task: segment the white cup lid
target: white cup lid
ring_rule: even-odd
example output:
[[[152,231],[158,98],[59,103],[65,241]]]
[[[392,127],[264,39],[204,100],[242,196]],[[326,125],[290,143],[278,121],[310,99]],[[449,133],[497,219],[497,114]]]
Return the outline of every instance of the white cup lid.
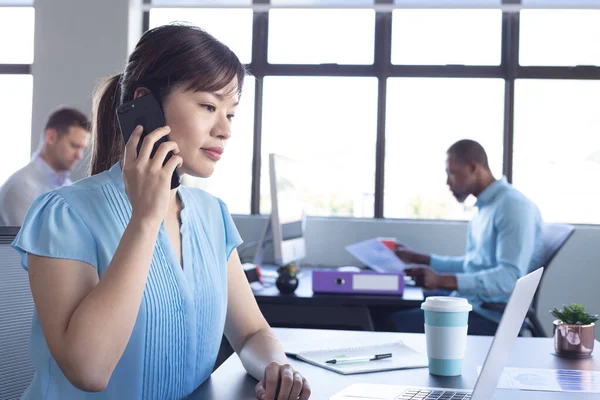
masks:
[[[429,311],[438,312],[467,312],[472,310],[472,306],[468,302],[466,299],[457,297],[447,296],[434,296],[430,297],[427,297],[425,301],[421,305],[421,309]]]

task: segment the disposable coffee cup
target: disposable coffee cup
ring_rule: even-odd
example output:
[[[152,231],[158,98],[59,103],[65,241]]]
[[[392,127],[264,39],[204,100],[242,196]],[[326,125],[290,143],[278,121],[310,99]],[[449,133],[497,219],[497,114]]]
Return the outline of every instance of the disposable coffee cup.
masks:
[[[426,343],[430,374],[444,376],[457,376],[462,374],[462,366],[466,348],[468,324],[468,316],[472,308],[467,299],[447,296],[433,296],[425,299],[420,308],[424,310]]]

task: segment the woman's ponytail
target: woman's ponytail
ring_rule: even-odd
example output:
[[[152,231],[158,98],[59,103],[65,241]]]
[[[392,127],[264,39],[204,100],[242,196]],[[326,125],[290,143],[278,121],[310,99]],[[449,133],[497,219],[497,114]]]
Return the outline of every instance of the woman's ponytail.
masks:
[[[120,131],[116,115],[116,109],[120,105],[121,97],[121,79],[122,75],[119,74],[107,79],[98,86],[94,95],[92,117],[92,132],[93,138],[91,168],[90,175],[94,175],[110,169],[115,163],[122,160],[124,153],[124,143]]]

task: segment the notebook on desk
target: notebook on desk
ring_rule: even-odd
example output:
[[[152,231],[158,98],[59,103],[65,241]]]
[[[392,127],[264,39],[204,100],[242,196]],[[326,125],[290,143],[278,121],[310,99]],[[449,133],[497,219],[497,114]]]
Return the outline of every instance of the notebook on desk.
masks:
[[[344,375],[412,368],[428,367],[428,361],[427,357],[407,346],[402,341],[391,343],[366,346],[300,352],[296,354],[297,358],[312,364]],[[391,353],[391,357],[384,358],[371,361],[362,361],[348,362],[344,359],[353,358],[362,358],[369,359],[376,355],[383,355]],[[337,363],[331,363],[334,359]]]

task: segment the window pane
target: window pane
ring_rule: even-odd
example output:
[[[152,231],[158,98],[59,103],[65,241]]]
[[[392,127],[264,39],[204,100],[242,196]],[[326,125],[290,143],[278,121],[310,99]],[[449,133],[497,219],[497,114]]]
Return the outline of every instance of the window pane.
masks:
[[[0,139],[3,144],[0,148],[0,186],[13,173],[24,166],[30,161],[31,145],[32,91],[33,80],[31,75],[0,75],[0,120],[3,126]]]
[[[430,6],[441,6],[439,5],[448,6],[472,6],[481,5],[488,6],[492,4],[497,4],[498,6],[501,2],[501,0],[419,0],[418,3],[423,6],[429,5]],[[394,4],[408,4],[413,5],[416,3],[415,0],[394,0]]]
[[[32,64],[34,56],[34,9],[30,7],[6,8],[2,7],[0,11],[0,64]]]
[[[270,213],[268,154],[274,152],[298,161],[306,168],[306,176],[309,182],[306,207],[307,215],[373,217],[377,97],[377,80],[372,78],[312,77],[266,77],[264,83],[264,93],[260,208],[262,213]]]
[[[591,6],[598,5],[598,0],[521,0],[521,3],[525,6],[551,6],[555,7],[560,6],[571,6],[569,7],[578,6]]]
[[[522,10],[520,18],[520,34],[519,61],[521,65],[526,66],[536,65],[547,66],[600,65],[600,10]]]
[[[400,218],[469,219],[474,201],[471,197],[464,207],[456,201],[446,186],[445,162],[447,149],[455,142],[462,139],[474,139],[483,145],[487,153],[492,171],[499,178],[502,173],[503,137],[504,80],[498,79],[417,78],[390,78],[388,82],[388,101],[387,106],[384,217]]]
[[[392,64],[428,65],[464,64],[469,65],[499,65],[501,61],[501,45],[502,15],[500,10],[394,10],[392,26]]]
[[[0,6],[7,6],[16,5],[23,6],[32,5],[33,7],[34,2],[33,0],[0,0]]]
[[[545,220],[549,222],[562,222],[600,224],[600,131],[600,81],[552,80],[517,80],[515,90],[515,119],[513,179],[515,186],[533,200],[539,207]]]
[[[272,64],[317,64],[326,63],[349,64],[372,64],[374,57],[374,36],[375,14],[374,10],[354,10],[284,9],[272,9],[269,14],[268,62]],[[335,29],[331,24],[335,20]]]
[[[253,17],[251,9],[152,9],[150,12],[150,28],[174,22],[185,22],[199,26],[231,48],[243,63],[251,63],[252,41],[252,25]]]
[[[238,6],[249,6],[252,4],[252,0],[151,0],[151,3],[157,5],[167,5],[165,6],[174,5],[213,5],[216,7],[227,6],[231,5]]]
[[[238,214],[250,214],[252,167],[253,139],[255,78],[247,76],[244,82],[243,93],[232,124],[232,136],[228,141],[222,159],[217,163],[214,174],[209,178],[197,178],[186,175],[182,179],[183,185],[197,187],[205,190],[211,194],[220,198],[226,203],[231,213]]]
[[[312,5],[316,6],[339,5],[370,5],[374,3],[374,0],[271,0],[270,4],[280,6]],[[252,4],[252,0],[151,0],[152,4],[161,5],[202,5],[213,5],[217,7],[228,5],[250,6]],[[17,0],[20,1],[28,1],[26,0]]]
[[[343,5],[347,6],[366,5],[370,5],[374,4],[374,0],[271,0],[270,3],[272,5],[283,6],[290,5],[313,5],[316,7],[320,6]]]

